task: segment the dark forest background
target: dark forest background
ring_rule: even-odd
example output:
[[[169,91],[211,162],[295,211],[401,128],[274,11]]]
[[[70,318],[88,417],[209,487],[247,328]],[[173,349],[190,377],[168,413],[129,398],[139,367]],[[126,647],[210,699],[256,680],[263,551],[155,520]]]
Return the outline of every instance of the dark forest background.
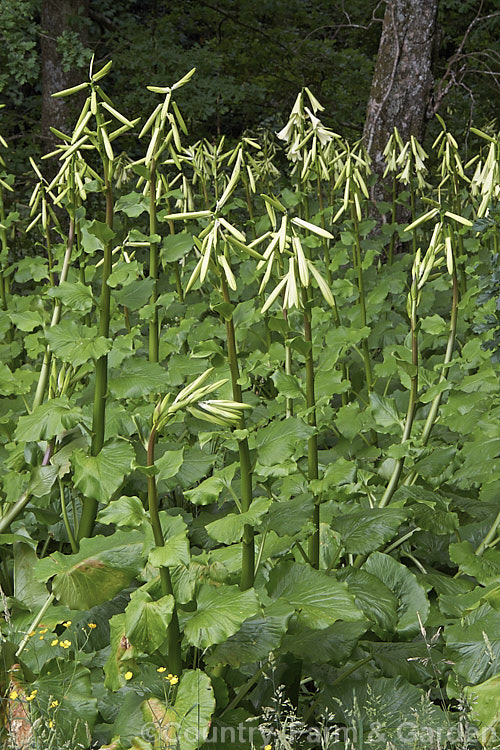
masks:
[[[198,70],[191,84],[180,91],[178,99],[193,138],[214,137],[221,133],[236,137],[249,128],[281,128],[300,88],[307,85],[325,106],[324,122],[347,138],[360,138],[365,125],[382,31],[388,20],[402,32],[396,46],[381,52],[387,62],[402,52],[405,37],[426,13],[437,14],[425,38],[433,76],[423,98],[415,102],[421,118],[415,134],[420,135],[437,110],[454,134],[463,136],[472,122],[479,128],[496,128],[500,83],[499,47],[500,17],[495,0],[394,0],[390,3],[371,0],[226,0],[166,2],[159,0],[2,0],[0,7],[0,103],[6,105],[0,116],[2,135],[10,141],[21,164],[24,148],[35,154],[51,149],[49,124],[71,128],[73,113],[66,108],[79,105],[75,100],[50,99],[52,92],[86,79],[89,61],[94,52],[98,66],[112,58],[113,71],[106,81],[106,92],[131,118],[150,111],[155,95],[145,90],[146,84],[169,85],[194,66]],[[418,78],[418,67],[425,56],[416,54],[410,80]],[[395,88],[389,98],[400,95]]]

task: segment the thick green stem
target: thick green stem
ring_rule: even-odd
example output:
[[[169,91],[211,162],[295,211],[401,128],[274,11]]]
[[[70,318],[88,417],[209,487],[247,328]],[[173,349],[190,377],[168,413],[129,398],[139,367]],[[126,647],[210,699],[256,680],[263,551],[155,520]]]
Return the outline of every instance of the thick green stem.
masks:
[[[1,306],[3,310],[7,310],[8,306],[7,301],[7,293],[4,273],[4,269],[8,255],[7,231],[4,227],[0,227],[0,235],[1,251],[0,258],[0,284]],[[5,217],[5,210],[2,187],[0,185],[0,224],[4,225]]]
[[[47,254],[48,259],[49,279],[51,286],[55,286],[53,267],[52,245],[51,243],[50,230],[48,222],[45,229],[45,235]]]
[[[46,348],[33,403],[33,409],[40,405],[43,401],[44,396],[48,381],[51,361],[51,352],[48,345]],[[59,280],[59,286],[66,280],[68,275],[75,235],[75,220],[73,215],[70,220],[67,244]],[[57,325],[60,319],[62,305],[60,301],[57,301],[53,310],[50,326],[51,328]]]
[[[184,294],[182,286],[180,273],[179,269],[179,265],[178,261],[174,261],[172,265],[173,266],[176,289],[179,300],[182,304],[184,301]],[[175,228],[173,220],[169,220],[168,223],[170,232],[172,235],[175,234]],[[167,197],[166,199],[166,207],[170,213],[170,205]]]
[[[252,472],[249,447],[247,437],[238,441],[241,482],[241,504],[242,512],[248,511],[251,505],[253,492]],[[255,573],[254,529],[251,525],[245,524],[242,543],[242,568],[240,585],[241,589],[245,590],[253,586]],[[233,320],[231,316],[226,322],[228,357],[234,401],[243,403],[241,388],[238,381],[240,377],[237,354],[236,340]],[[224,301],[230,303],[229,291],[225,280],[221,278],[221,285]],[[239,425],[239,429],[245,429],[245,421],[242,414]]]
[[[412,301],[411,320],[412,354],[412,364],[415,369],[410,381],[410,394],[405,425],[401,442],[404,444],[410,437],[416,409],[418,388],[418,340],[416,328],[417,324],[416,305],[416,284],[414,281],[414,288],[415,296]],[[389,482],[382,498],[379,503],[380,508],[386,507],[391,500],[398,486],[402,471],[404,462],[404,456],[397,460]]]
[[[285,374],[292,375],[292,353],[291,348],[285,341],[284,345],[285,349]],[[286,401],[285,413],[287,418],[293,416],[293,399],[288,397],[287,396]],[[284,320],[287,320],[287,310],[283,308],[283,316]]]
[[[108,359],[107,355],[103,355],[96,362],[91,451],[91,456],[97,456],[101,450],[104,443],[107,389]],[[110,240],[104,244],[100,306],[99,335],[108,338],[110,321],[110,288],[107,283],[112,267],[112,245]],[[98,503],[94,498],[85,498],[82,511],[78,534],[78,540],[91,536],[97,513]],[[105,175],[106,203],[106,223],[111,230],[113,227],[113,195],[108,173],[109,169],[106,162],[104,171]]]
[[[28,503],[32,495],[27,490],[10,508],[8,512],[0,518],[0,533],[4,533],[8,529],[10,525],[22,511]],[[46,467],[49,463],[54,451],[55,439],[53,439],[48,445],[41,465]]]
[[[354,265],[357,272],[358,282],[359,303],[361,316],[361,323],[363,327],[366,327],[367,322],[365,297],[360,244],[358,219],[354,205],[351,211],[355,239],[354,248]],[[366,383],[368,392],[371,392],[373,388],[373,379],[370,356],[367,337],[362,340],[362,353],[365,371]]]
[[[73,553],[77,553],[79,549],[79,546],[76,540],[70,525],[68,517],[67,512],[64,494],[64,486],[62,481],[58,476],[58,481],[60,493],[61,507],[61,512],[64,524]]]
[[[304,315],[304,339],[308,347],[305,359],[306,385],[306,405],[308,412],[308,424],[314,428],[314,432],[308,440],[308,481],[318,480],[318,446],[316,429],[316,422],[315,381],[310,304],[309,293],[304,288],[303,293]],[[309,538],[308,549],[308,556],[314,568],[319,569],[320,545],[320,507],[319,498],[315,498],[313,516],[314,534]]]
[[[481,556],[483,553],[494,540],[498,528],[500,524],[500,511],[496,517],[486,536],[478,547],[476,551],[476,555]]]
[[[411,217],[412,224],[416,219],[416,204],[415,191],[412,183],[410,183],[410,192],[411,212],[412,218]],[[417,253],[418,239],[417,228],[414,228],[412,232],[412,240],[413,254],[415,257],[416,251]]]
[[[417,323],[417,306],[416,301],[418,292],[416,282],[414,279],[412,290],[412,301],[410,321],[412,345],[412,363],[414,370],[410,382],[410,392],[405,425],[401,441],[402,445],[410,438],[415,414],[418,397],[418,346]],[[391,476],[385,491],[378,505],[379,508],[384,508],[389,504],[398,487],[404,463],[404,457],[397,459]],[[355,560],[354,567],[360,567],[366,559],[366,555],[358,555]]]
[[[159,336],[157,300],[158,294],[158,247],[156,242],[150,241],[149,266],[149,275],[153,282],[153,288],[150,302],[153,306],[153,314],[149,326],[149,362],[158,362],[159,354]],[[156,213],[156,162],[153,157],[150,168],[149,200],[149,228],[150,236],[155,235],[157,230]]]
[[[396,176],[394,173],[392,181],[392,201],[391,222],[394,226],[396,219],[396,203],[397,193]],[[395,246],[396,232],[393,231],[391,237],[388,258],[388,265],[392,265],[393,261],[394,251]]]
[[[16,652],[15,656],[20,656],[30,638],[29,633],[35,630],[39,624],[42,620],[45,614],[48,610],[55,598],[54,594],[51,593],[46,600],[34,619],[32,620],[27,629],[27,632],[21,641]]]
[[[181,638],[176,605],[174,600],[174,607],[171,620],[167,627],[167,641],[169,664],[169,668],[172,674],[180,676],[182,672]],[[159,515],[156,482],[156,477],[152,473],[148,478],[148,502],[150,518],[156,548],[164,547],[165,543]],[[160,581],[163,596],[171,595],[175,599],[169,568],[163,565],[160,569]],[[153,468],[155,464],[154,452],[157,433],[153,426],[149,437],[147,453],[147,466]]]
[[[447,379],[448,373],[448,366],[451,361],[454,348],[456,333],[458,314],[459,288],[456,273],[454,270],[452,277],[453,292],[452,305],[449,333],[446,351],[440,376],[438,382],[440,384]],[[423,447],[427,444],[433,427],[436,422],[442,397],[442,392],[439,392],[433,400],[421,435],[421,440]],[[406,486],[413,484],[417,476],[417,472],[413,471],[403,480]]]

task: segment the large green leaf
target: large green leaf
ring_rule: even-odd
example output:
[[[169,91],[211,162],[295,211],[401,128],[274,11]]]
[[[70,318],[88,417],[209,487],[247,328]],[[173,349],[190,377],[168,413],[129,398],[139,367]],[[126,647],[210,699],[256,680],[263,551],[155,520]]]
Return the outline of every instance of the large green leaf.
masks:
[[[34,567],[37,561],[37,556],[35,551],[28,543],[17,542],[13,545],[14,557],[14,595],[17,601],[22,603],[31,609],[37,609],[42,607],[46,600],[48,595],[47,589],[45,585],[36,579],[34,572]]]
[[[16,439],[23,441],[49,440],[63,432],[72,428],[82,421],[82,409],[72,404],[66,396],[52,399],[38,406],[29,414],[20,417],[16,431]]]
[[[158,476],[158,481],[171,479],[171,478],[176,476],[183,464],[184,456],[184,448],[171,451],[165,451],[155,462],[156,467],[159,471]]]
[[[174,748],[178,750],[196,750],[207,738],[212,714],[215,707],[215,699],[209,677],[204,673],[198,670],[184,671],[180,681],[174,704],[166,703],[156,698],[150,698],[142,703],[142,713],[145,724],[150,731],[149,736],[153,741],[154,748]]]
[[[364,618],[361,612],[356,606],[353,595],[349,593],[347,585],[338,581],[324,571],[316,570],[308,566],[288,561],[279,563],[271,572],[268,587],[271,598],[275,600],[281,597],[294,606],[298,613],[299,621],[313,629],[324,629],[338,620],[356,621]]]
[[[197,611],[186,620],[184,627],[184,633],[188,642],[199,648],[207,648],[213,645],[221,643],[237,632],[244,621],[253,616],[259,611],[259,603],[253,588],[242,592],[237,585],[224,585],[220,587],[204,584],[200,588],[197,598]]]
[[[407,568],[399,562],[388,555],[374,551],[363,565],[363,569],[379,578],[399,599],[397,630],[404,636],[408,638],[417,634],[420,630],[420,621],[425,625],[429,612],[429,603],[425,590],[418,582],[415,575]]]
[[[309,662],[323,664],[327,663],[338,665],[345,663],[351,655],[360,637],[367,629],[369,623],[361,622],[337,622],[322,630],[319,637],[317,629],[310,628],[298,622],[292,625],[289,632],[283,639],[281,648],[284,652],[288,651],[296,656]]]
[[[388,397],[371,392],[370,395],[370,403],[372,414],[379,431],[384,432],[392,431],[395,426],[402,426],[402,422],[393,399]]]
[[[125,475],[130,471],[134,452],[132,446],[126,440],[114,440],[104,445],[97,456],[86,455],[83,451],[76,451],[70,459],[74,469],[74,484],[86,497],[95,499],[101,502],[108,502],[123,482]]]
[[[193,238],[190,234],[183,232],[177,234],[169,235],[163,239],[162,248],[160,252],[162,261],[165,264],[182,259],[193,247]]]
[[[140,589],[133,593],[125,611],[125,626],[126,636],[133,646],[146,653],[152,653],[160,647],[167,637],[167,627],[171,619],[175,604],[174,596],[168,595],[155,601],[147,592]]]
[[[134,357],[125,360],[118,371],[111,374],[109,381],[109,389],[111,394],[116,398],[121,399],[142,397],[151,393],[161,394],[168,389],[168,375],[165,369],[157,363],[151,362]]]
[[[398,618],[397,614],[398,600],[394,593],[380,579],[364,570],[352,567],[344,567],[335,572],[338,580],[346,582],[349,588],[349,592],[354,595],[356,606],[364,613],[365,617],[386,631],[393,631],[396,627]]]
[[[225,544],[231,544],[240,540],[242,537],[245,525],[250,525],[257,528],[262,523],[262,519],[265,515],[272,501],[267,498],[260,497],[253,501],[248,511],[240,513],[230,513],[223,517],[206,525],[206,529],[209,535],[214,539]]]
[[[231,483],[237,468],[237,463],[233,463],[221,469],[214,471],[213,475],[199,483],[197,487],[184,493],[191,503],[198,505],[204,505],[214,503],[218,501],[220,495],[224,488],[231,487]]]
[[[108,657],[104,666],[105,680],[104,684],[107,689],[114,691],[118,690],[126,684],[125,674],[130,671],[133,675],[138,674],[139,670],[135,660],[137,653],[135,648],[126,637],[125,613],[119,613],[110,618],[110,648]]]
[[[292,536],[298,533],[311,521],[313,514],[314,501],[312,495],[308,494],[307,495],[301,494],[294,498],[277,502],[273,502],[269,509],[266,524],[269,529],[274,531],[281,536],[286,535]]]
[[[208,658],[208,663],[215,664],[228,664],[234,667],[255,662],[266,658],[273,651],[278,648],[285,632],[290,618],[294,611],[293,607],[283,600],[279,600],[265,608],[263,615],[259,614],[246,620],[238,631],[227,640],[216,647]]]
[[[473,721],[478,722],[481,732],[481,744],[487,747],[498,748],[498,738],[500,735],[500,674],[478,685],[465,687],[464,692],[471,709],[471,717]]]
[[[79,281],[72,283],[65,281],[56,286],[48,290],[47,294],[50,296],[60,300],[65,306],[77,312],[87,313],[92,309],[93,303],[93,297],[91,288]]]
[[[102,222],[97,220],[93,220],[87,227],[89,233],[96,237],[103,245],[112,240],[116,236],[116,232],[113,231],[106,222]]]
[[[426,693],[398,676],[394,679],[382,677],[359,680],[345,680],[331,689],[327,685],[323,689],[329,709],[334,713],[332,718],[350,729],[350,736],[355,742],[362,732],[364,745],[371,750],[386,750],[390,747],[399,748],[412,747],[421,750],[429,750],[436,747],[436,739],[441,731],[444,738],[450,727],[449,718],[440,708],[433,704]]]
[[[475,577],[478,582],[484,585],[500,580],[500,551],[493,549],[486,550],[482,556],[476,556],[473,545],[469,542],[465,541],[460,543],[454,543],[449,546],[450,559],[458,565],[461,573],[470,576]]]
[[[346,553],[365,554],[375,550],[393,538],[399,527],[408,516],[408,512],[403,509],[393,508],[369,508],[356,512],[336,517],[332,522],[332,528],[340,534]]]
[[[154,547],[149,554],[149,562],[156,567],[165,566],[188,565],[190,561],[190,554],[189,541],[187,537],[187,527],[183,519],[180,515],[169,515],[165,512],[161,512],[160,517],[164,538],[164,546],[158,547]]]
[[[292,456],[300,442],[301,446],[316,430],[295,417],[291,417],[282,421],[274,421],[269,425],[257,431],[254,436],[255,444],[258,450],[258,458],[260,463],[265,466],[270,466],[282,463]]]
[[[483,604],[465,616],[461,623],[445,627],[445,638],[450,659],[453,663],[453,668],[456,673],[464,677],[467,682],[476,684],[496,675],[500,672],[500,612],[493,609],[487,604]]]
[[[97,359],[108,353],[111,348],[111,340],[98,335],[96,328],[82,325],[73,320],[68,319],[61,321],[58,325],[48,329],[46,333],[47,341],[51,349],[60,359],[77,367],[88,362],[93,359]]]
[[[110,524],[114,523],[118,528],[140,528],[146,517],[146,513],[140,499],[135,496],[122,496],[119,499],[112,501],[105,507],[100,510],[97,517],[98,521],[104,524]]]
[[[128,217],[135,218],[145,211],[147,211],[149,207],[149,202],[147,197],[134,191],[131,192],[119,197],[115,204],[115,210],[124,212]]]
[[[93,696],[89,670],[80,663],[73,661],[66,661],[60,658],[47,661],[43,665],[37,678],[28,688],[29,691],[34,690],[38,691],[36,698],[37,704],[46,710],[53,702],[58,701],[57,711],[49,708],[49,713],[53,714],[59,737],[71,737],[75,747],[81,742],[81,747],[88,747],[88,734],[91,733],[97,716],[97,700]]]
[[[215,462],[215,455],[209,453],[195,446],[184,450],[182,464],[175,475],[171,475],[171,479],[165,479],[165,483],[168,488],[173,488],[178,485],[183,489],[187,489],[191,487],[205,476]],[[162,469],[161,463],[161,459],[156,463],[160,468],[160,478]]]
[[[38,561],[36,568],[36,577],[41,581],[46,581],[54,576],[52,590],[58,600],[73,609],[84,610],[111,599],[131,582],[140,571],[144,562],[142,553],[143,543],[143,534],[138,531],[117,531],[108,537],[98,536],[81,540],[79,553],[71,555],[64,555],[59,552],[54,552],[48,557]]]
[[[38,374],[33,370],[16,369],[14,373],[5,363],[0,362],[0,391],[4,397],[11,395],[20,395],[28,393],[31,389],[32,385],[38,378]]]

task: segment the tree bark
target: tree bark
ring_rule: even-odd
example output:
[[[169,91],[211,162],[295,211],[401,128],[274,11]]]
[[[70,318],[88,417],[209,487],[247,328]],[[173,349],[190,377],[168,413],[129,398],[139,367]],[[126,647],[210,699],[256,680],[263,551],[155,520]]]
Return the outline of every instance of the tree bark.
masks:
[[[381,176],[385,168],[383,152],[393,128],[397,127],[404,142],[413,135],[420,140],[424,135],[426,120],[426,111],[433,81],[431,66],[436,33],[437,11],[438,0],[387,0],[382,32],[368,105],[363,136],[364,144],[372,158],[374,171]]]
[[[54,137],[50,131],[50,126],[64,131],[68,128],[69,110],[73,104],[68,98],[52,98],[52,94],[58,91],[75,85],[83,80],[77,68],[73,68],[67,71],[63,69],[61,57],[57,49],[59,37],[66,31],[72,31],[77,32],[81,43],[85,44],[86,38],[86,27],[83,21],[88,12],[88,0],[43,0],[41,12],[41,66],[42,88],[42,104],[41,125],[42,149],[46,152],[52,149],[54,141]]]

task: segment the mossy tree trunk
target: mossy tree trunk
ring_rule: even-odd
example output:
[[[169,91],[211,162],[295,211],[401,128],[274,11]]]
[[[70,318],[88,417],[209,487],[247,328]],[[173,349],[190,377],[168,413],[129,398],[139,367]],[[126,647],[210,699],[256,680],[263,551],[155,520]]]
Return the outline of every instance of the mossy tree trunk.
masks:
[[[85,77],[85,73],[76,67],[76,61],[82,59],[80,54],[86,43],[88,0],[43,0],[41,6],[41,65],[42,99],[41,127],[43,140],[42,149],[46,152],[52,150],[55,140],[49,128],[51,126],[66,132],[70,125],[69,120],[72,113],[68,112],[68,107],[75,107],[75,98],[51,98],[53,93],[80,83]],[[66,48],[65,60],[60,52]]]
[[[375,171],[381,175],[385,168],[383,152],[393,128],[397,127],[405,143],[412,134],[419,140],[423,137],[426,121],[426,112],[433,82],[431,66],[436,37],[438,0],[388,0],[386,7],[382,32],[367,110],[363,136],[364,143],[372,159]]]

